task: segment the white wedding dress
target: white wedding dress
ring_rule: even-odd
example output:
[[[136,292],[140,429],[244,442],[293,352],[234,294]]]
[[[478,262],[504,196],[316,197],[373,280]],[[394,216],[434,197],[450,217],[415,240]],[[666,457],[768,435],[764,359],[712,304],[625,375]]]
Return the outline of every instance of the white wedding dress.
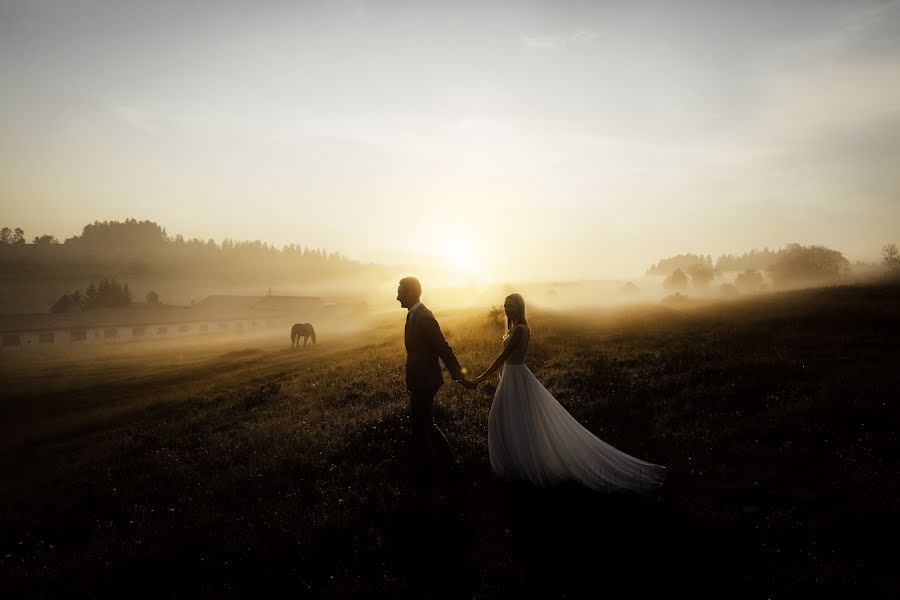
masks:
[[[530,336],[530,329],[523,323],[523,342],[505,362],[489,415],[489,453],[493,471],[503,479],[529,482],[537,486],[546,487],[566,481],[577,481],[594,490],[651,492],[660,488],[665,477],[665,467],[642,461],[616,449],[593,435],[574,418],[567,411],[540,382],[524,363],[525,352]],[[511,332],[502,339],[505,348],[511,338]]]

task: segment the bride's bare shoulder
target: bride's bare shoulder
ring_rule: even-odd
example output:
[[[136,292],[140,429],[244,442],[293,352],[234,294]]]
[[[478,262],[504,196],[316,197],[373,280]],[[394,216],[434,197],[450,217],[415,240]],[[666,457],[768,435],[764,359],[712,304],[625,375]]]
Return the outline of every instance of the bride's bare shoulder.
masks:
[[[508,332],[507,336],[512,337],[519,339],[530,337],[530,329],[524,324],[517,324]]]

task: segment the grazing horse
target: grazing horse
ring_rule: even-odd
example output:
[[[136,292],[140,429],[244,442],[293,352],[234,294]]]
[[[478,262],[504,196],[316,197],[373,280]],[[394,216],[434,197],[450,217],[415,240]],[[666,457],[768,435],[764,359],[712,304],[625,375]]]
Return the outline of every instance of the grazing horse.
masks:
[[[316,334],[312,325],[308,323],[298,323],[293,325],[291,332],[291,337],[292,347],[299,347],[299,341],[300,337],[303,337],[304,345],[305,346],[309,337],[311,337],[314,345],[316,342]]]

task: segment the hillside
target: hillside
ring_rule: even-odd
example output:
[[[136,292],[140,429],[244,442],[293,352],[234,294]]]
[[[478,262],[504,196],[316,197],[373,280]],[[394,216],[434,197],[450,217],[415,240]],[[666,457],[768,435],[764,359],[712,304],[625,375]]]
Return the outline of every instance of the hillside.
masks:
[[[172,344],[140,356],[109,352],[87,360],[6,363],[1,368],[0,431],[3,478],[0,489],[2,587],[19,594],[108,596],[285,595],[304,597],[587,597],[653,594],[730,597],[828,596],[889,597],[898,593],[898,421],[900,287],[884,285],[808,290],[681,310],[651,305],[576,313],[531,312],[530,368],[567,409],[598,436],[631,454],[669,466],[670,478],[660,497],[600,496],[572,486],[540,491],[495,481],[487,457],[486,426],[493,384],[473,392],[445,385],[435,416],[463,463],[463,474],[436,496],[419,495],[408,485],[403,458],[408,437],[403,369],[402,313],[363,335],[334,337],[322,332],[317,346],[290,352],[285,339],[182,348]],[[485,321],[485,312],[436,312],[463,365],[479,372],[498,351],[501,330]]]

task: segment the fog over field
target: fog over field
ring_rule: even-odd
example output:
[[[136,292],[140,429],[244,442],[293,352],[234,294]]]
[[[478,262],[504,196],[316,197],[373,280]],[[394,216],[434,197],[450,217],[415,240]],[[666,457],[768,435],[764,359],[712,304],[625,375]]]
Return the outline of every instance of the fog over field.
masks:
[[[0,0],[0,598],[175,598],[704,598],[899,598],[900,245],[900,0],[499,2],[431,2],[354,0],[150,2]]]

